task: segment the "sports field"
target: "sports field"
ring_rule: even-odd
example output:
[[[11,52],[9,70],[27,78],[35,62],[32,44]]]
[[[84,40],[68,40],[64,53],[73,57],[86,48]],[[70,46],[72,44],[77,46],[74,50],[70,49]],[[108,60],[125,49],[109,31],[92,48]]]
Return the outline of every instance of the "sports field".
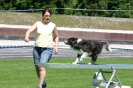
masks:
[[[37,88],[38,84],[38,79],[36,75],[33,63],[33,59],[28,59],[30,58],[20,59],[22,58],[15,60],[0,60],[0,88]],[[74,68],[69,69],[57,68],[59,69],[53,68],[47,68],[47,73],[46,80],[48,87],[46,88],[90,88],[90,86],[93,80],[93,76],[95,72],[99,70],[100,69],[72,69]],[[122,20],[118,19],[105,18],[80,16],[69,16],[63,15],[65,16],[59,15],[52,15],[52,22],[56,23],[58,26],[59,27],[64,27],[83,28],[91,28],[98,29],[125,30],[133,30],[133,21],[131,21],[123,19]],[[0,12],[1,16],[0,17],[0,24],[23,25],[31,25],[38,20],[41,20],[41,14],[35,13],[16,13],[4,12]],[[133,68],[132,70],[118,69],[117,72],[118,76],[121,81],[122,84],[125,85],[132,86],[133,88]],[[102,64],[128,64],[133,64],[133,58],[99,58],[97,62],[97,63]],[[74,58],[60,58],[56,59],[54,58],[52,59],[51,59],[50,63],[70,63],[74,61],[76,59]],[[87,60],[89,59],[84,59],[86,60],[82,63],[86,63],[88,62]],[[17,19],[15,18],[19,18],[19,20]]]
[[[23,59],[25,60],[19,59],[21,60],[0,60],[0,88],[37,88],[38,82],[38,80],[34,69],[33,60],[31,59]],[[57,68],[47,68],[47,73],[46,80],[48,87],[46,88],[90,88],[90,86],[93,80],[93,77],[94,73],[98,71],[100,69],[76,69],[70,68],[72,69],[65,68],[67,69]],[[117,74],[122,84],[125,85],[132,86],[133,88],[133,79],[132,81],[133,75],[133,71],[132,69],[128,70],[124,69],[118,69],[117,72]],[[133,59],[131,58],[99,58],[97,62],[98,64],[102,64],[106,63],[111,64],[111,63],[116,64],[133,64]],[[75,58],[62,58],[58,59],[52,58],[50,62],[51,63],[70,63],[75,60],[73,59]],[[83,63],[87,63],[89,59],[85,59]]]

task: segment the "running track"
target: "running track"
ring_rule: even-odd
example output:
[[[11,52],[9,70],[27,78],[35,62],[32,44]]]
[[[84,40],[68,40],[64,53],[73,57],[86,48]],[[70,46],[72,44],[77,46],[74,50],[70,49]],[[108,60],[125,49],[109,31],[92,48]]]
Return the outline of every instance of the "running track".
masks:
[[[0,59],[23,59],[27,58],[28,59],[32,58],[32,53],[33,47],[21,47],[19,48],[0,48]],[[133,58],[133,52],[128,51],[130,52],[116,50],[112,52],[109,52],[103,51],[100,55],[99,57],[106,58],[113,58],[117,57],[122,58]],[[67,47],[59,46],[58,54],[53,54],[53,58],[70,58],[68,57],[76,58],[76,53],[69,49],[71,48]]]

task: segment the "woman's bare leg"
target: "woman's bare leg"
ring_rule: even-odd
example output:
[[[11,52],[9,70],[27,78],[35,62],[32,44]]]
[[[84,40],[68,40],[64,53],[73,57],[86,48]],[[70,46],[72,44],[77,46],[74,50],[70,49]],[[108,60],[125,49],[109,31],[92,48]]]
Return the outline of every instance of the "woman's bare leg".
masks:
[[[43,67],[39,67],[36,65],[35,64],[36,72],[36,73],[39,79],[39,85],[42,85],[44,81],[46,74],[46,69]]]

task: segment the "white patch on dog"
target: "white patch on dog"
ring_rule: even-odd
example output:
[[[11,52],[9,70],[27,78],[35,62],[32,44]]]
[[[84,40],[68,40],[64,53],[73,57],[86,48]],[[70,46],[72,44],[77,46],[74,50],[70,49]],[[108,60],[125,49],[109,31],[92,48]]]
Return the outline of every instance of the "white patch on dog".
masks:
[[[80,54],[80,55],[84,53],[82,49],[78,50],[77,50],[70,46],[71,49],[78,54]]]
[[[72,48],[70,49],[72,49],[77,53],[81,55],[81,57],[80,58],[76,58],[76,60],[71,64],[76,64],[82,62],[83,60],[84,59],[90,55],[91,55],[91,53],[83,52],[82,49],[78,50],[76,50]]]
[[[80,58],[76,58],[76,60],[71,64],[76,64],[80,62],[80,59],[79,61]]]
[[[78,39],[77,42],[78,44],[81,40],[82,42],[82,39]]]
[[[90,53],[84,52],[81,57],[82,58],[80,58],[82,62],[83,60],[84,59],[90,55],[92,54]]]

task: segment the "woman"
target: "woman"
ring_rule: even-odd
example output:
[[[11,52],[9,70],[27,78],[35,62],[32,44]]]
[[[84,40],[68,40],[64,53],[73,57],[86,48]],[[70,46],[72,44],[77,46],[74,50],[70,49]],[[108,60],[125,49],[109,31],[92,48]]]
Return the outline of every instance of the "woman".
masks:
[[[57,29],[55,24],[51,22],[50,21],[51,13],[49,9],[44,9],[42,13],[42,21],[38,21],[35,23],[34,23],[32,27],[27,30],[25,37],[25,42],[29,42],[29,39],[30,33],[34,31],[35,29],[36,31],[36,38],[34,46],[35,44],[35,46],[33,50],[33,54],[35,67],[37,75],[39,79],[39,87],[37,88],[46,88],[45,78],[46,74],[46,68],[44,67],[39,67],[35,64],[42,63],[48,63],[51,58],[53,51],[53,38],[55,42],[54,51],[55,49],[55,53],[56,55],[58,51],[58,47],[59,39]]]

